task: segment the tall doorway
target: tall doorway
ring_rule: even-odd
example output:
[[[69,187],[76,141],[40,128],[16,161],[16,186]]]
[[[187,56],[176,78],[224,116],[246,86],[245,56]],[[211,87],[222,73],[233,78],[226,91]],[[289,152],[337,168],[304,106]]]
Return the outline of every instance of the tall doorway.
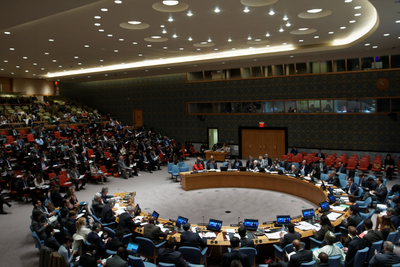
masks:
[[[133,112],[133,125],[136,129],[137,128],[143,125],[143,110],[141,109],[134,109]]]
[[[218,133],[218,128],[208,128],[208,136],[207,134],[208,139],[208,143],[209,149],[212,149],[213,145],[217,143],[218,143],[219,138]]]

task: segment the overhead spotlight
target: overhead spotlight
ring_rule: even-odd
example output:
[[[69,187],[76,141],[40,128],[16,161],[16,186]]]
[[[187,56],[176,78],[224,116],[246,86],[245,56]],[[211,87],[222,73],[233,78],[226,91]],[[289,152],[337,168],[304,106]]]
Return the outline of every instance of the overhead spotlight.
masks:
[[[291,25],[289,22],[285,25],[288,27],[292,26]]]
[[[249,37],[246,39],[250,40],[253,38]]]
[[[177,38],[177,35],[175,34],[171,37],[176,38]]]
[[[174,21],[173,20],[173,18],[171,17],[167,20],[170,22]]]
[[[9,31],[5,31],[4,34],[8,35],[11,34]]]
[[[168,33],[167,32],[165,28],[164,28],[162,32],[164,34]]]
[[[117,4],[121,4],[123,2],[120,0],[115,0],[114,2]]]
[[[285,16],[283,18],[284,21],[288,20],[288,18],[289,17]]]
[[[194,14],[190,11],[188,11],[187,16],[192,16]]]
[[[139,21],[128,21],[129,24],[138,25],[142,23]]]
[[[187,39],[190,41],[194,40],[190,37]]]
[[[211,38],[210,38],[206,41],[211,42],[212,42]]]
[[[180,1],[170,0],[166,0],[162,2],[164,3],[162,4],[169,6],[174,6],[180,3],[178,2]]]
[[[214,10],[215,13],[219,13],[220,11],[220,10],[217,6]]]
[[[270,37],[270,35],[267,31],[266,37]]]
[[[248,7],[246,6],[243,11],[243,12],[248,13],[250,11]]]
[[[322,11],[322,9],[311,9],[306,11],[309,13],[318,13]]]
[[[232,39],[230,38],[229,37],[228,42],[232,42]]]
[[[280,32],[283,32],[284,30],[282,28],[278,31]]]
[[[274,15],[275,13],[272,9],[269,13],[269,15]]]

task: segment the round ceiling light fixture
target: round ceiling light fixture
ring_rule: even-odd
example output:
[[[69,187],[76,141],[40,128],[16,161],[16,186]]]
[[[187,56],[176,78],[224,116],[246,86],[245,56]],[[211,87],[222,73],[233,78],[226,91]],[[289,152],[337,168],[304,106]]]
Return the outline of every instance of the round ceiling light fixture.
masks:
[[[178,2],[180,1],[172,0],[166,0],[162,2],[164,5],[170,6],[174,6],[180,3]]]
[[[142,23],[139,21],[128,21],[128,23],[134,25],[138,25]]]
[[[309,13],[318,13],[322,11],[322,9],[311,9],[306,11]]]

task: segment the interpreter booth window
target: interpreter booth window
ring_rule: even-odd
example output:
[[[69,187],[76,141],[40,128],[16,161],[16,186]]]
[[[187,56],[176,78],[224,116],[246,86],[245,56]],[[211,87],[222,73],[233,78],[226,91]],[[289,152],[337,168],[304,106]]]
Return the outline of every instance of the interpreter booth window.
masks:
[[[197,113],[213,113],[213,107],[212,103],[197,103]]]
[[[377,99],[377,112],[390,112],[390,99],[386,98],[388,99],[384,98],[386,99]]]
[[[257,113],[263,113],[263,103],[261,102],[253,102],[254,112]]]
[[[388,69],[390,66],[389,61],[390,63],[389,58],[389,56],[377,56],[379,57],[375,57],[375,69]]]
[[[272,113],[273,111],[273,101],[265,101],[267,102],[263,102],[263,113]]]
[[[322,112],[326,113],[330,113],[333,112],[333,100],[321,100],[321,106]]]
[[[346,100],[334,100],[334,112],[337,113],[347,113]]]
[[[360,69],[360,59],[358,58],[354,58],[356,59],[347,59],[347,71],[359,71]]]
[[[252,102],[243,102],[242,105],[242,113],[253,113],[253,109]]]
[[[300,101],[296,101],[297,111],[299,113],[307,113],[308,111],[307,100],[302,100]]]
[[[309,109],[309,113],[320,113],[321,111],[321,109],[320,100],[308,100]]]
[[[194,113],[196,113],[196,104],[194,103],[189,103],[188,106],[188,112],[189,114]]]
[[[360,112],[360,101],[357,99],[349,99],[348,101],[347,99],[348,112]]]
[[[376,106],[376,99],[364,99],[360,100],[361,104],[361,108],[363,113],[375,113],[376,111],[375,104]]]
[[[395,112],[399,112],[400,110],[400,98],[394,98],[392,99],[391,100],[391,106],[392,110],[390,111]]]
[[[274,113],[284,113],[284,102],[282,101],[274,101]]]
[[[241,107],[241,102],[233,102],[232,105],[232,112],[235,113],[241,113],[242,108]]]
[[[292,113],[296,112],[296,102],[294,101],[285,101],[285,109],[287,113]]]
[[[214,103],[213,105],[214,109],[214,113],[230,113],[231,111],[231,103],[229,102],[225,102],[223,103]]]

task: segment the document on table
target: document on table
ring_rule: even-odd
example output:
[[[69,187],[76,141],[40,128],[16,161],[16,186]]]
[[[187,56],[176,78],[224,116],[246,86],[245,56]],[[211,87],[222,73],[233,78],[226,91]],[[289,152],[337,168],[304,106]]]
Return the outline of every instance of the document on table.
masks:
[[[344,211],[346,208],[347,207],[335,206],[330,206],[330,208],[334,211]]]
[[[206,238],[215,238],[216,236],[217,235],[213,232],[206,232],[204,236]],[[202,234],[203,233],[198,233],[201,239],[203,237]]]
[[[265,234],[268,238],[269,239],[280,239],[280,233],[282,232],[277,232],[273,233],[265,233]]]
[[[337,219],[341,216],[343,215],[340,213],[335,212],[331,212],[331,213],[326,216],[332,221],[335,221]]]
[[[229,233],[233,233],[234,234],[236,232],[235,229],[226,229],[226,232]]]
[[[240,235],[236,233],[232,236],[234,237],[238,237],[236,238],[241,239]],[[230,235],[226,235],[227,241],[230,241]]]
[[[297,223],[295,227],[300,230],[305,231],[316,229],[314,230],[319,231],[321,227],[319,224],[315,224],[315,225],[309,223],[305,221],[303,221],[298,223]]]

